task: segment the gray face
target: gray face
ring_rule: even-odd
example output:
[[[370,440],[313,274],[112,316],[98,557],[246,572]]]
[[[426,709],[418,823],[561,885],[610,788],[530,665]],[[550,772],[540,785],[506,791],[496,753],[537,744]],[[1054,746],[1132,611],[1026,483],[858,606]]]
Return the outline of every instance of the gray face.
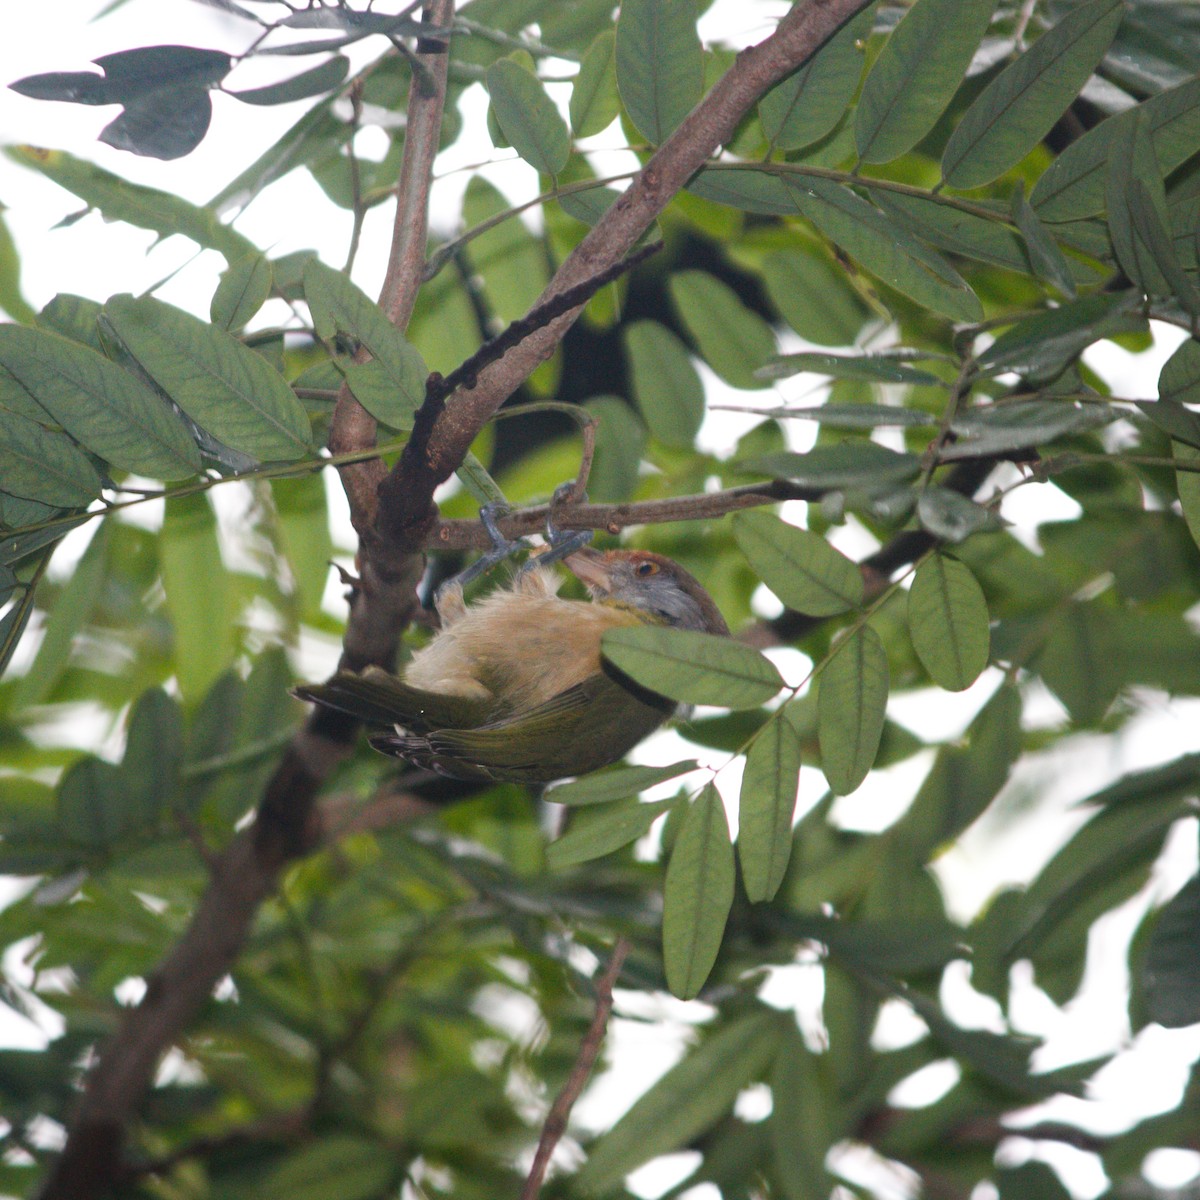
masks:
[[[673,627],[708,632],[710,628],[708,617],[700,603],[668,568],[657,568],[653,571],[647,571],[645,561],[632,560],[621,564],[612,571],[612,595],[614,599],[645,610]]]

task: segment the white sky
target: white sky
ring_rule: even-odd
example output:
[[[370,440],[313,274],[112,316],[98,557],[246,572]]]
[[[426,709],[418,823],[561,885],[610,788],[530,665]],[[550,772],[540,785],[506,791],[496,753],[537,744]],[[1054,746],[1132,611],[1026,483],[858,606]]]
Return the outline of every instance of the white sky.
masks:
[[[81,203],[39,175],[0,157],[0,202],[23,259],[23,293],[36,309],[58,292],[74,292],[101,301],[118,292],[140,290],[182,268],[159,295],[203,314],[224,262],[211,251],[196,257],[191,244],[178,237],[152,249],[153,234],[89,216],[65,229],[52,227]],[[1108,919],[1110,941],[1101,945],[1083,995],[1065,1011],[1056,1010],[1028,983],[1018,988],[1017,1019],[1022,1028],[1048,1037],[1046,1067],[1122,1045],[1126,1051],[1098,1080],[1093,1100],[1058,1103],[1052,1110],[1104,1131],[1124,1127],[1136,1114],[1172,1107],[1200,1045],[1200,1030],[1172,1033],[1152,1028],[1130,1042],[1123,1005],[1122,963],[1103,947],[1127,936],[1147,897]],[[250,162],[305,110],[306,102],[286,108],[253,108],[217,94],[212,130],[196,152],[171,164],[139,158],[103,146],[94,139],[115,110],[35,101],[4,91],[0,100],[0,141],[65,149],[139,182],[203,202]],[[0,40],[0,83],[45,70],[81,70],[100,54],[161,42],[237,50],[247,43],[246,27],[198,3],[134,0],[103,21],[87,23],[103,0],[56,0],[30,16],[24,7],[6,13],[6,36]],[[1072,825],[1071,803],[1119,773],[1200,747],[1200,703],[1163,703],[1115,739],[1076,739],[1065,760],[1026,762],[1019,782],[1051,793],[1044,854]],[[237,223],[244,234],[275,253],[313,247],[335,266],[344,260],[351,222],[303,173],[260,198]],[[588,1126],[604,1125],[682,1052],[688,1023],[703,1018],[704,1007],[663,999],[654,1012],[666,1025],[616,1018],[611,1032],[616,1061],[637,1061],[645,1074],[636,1082],[615,1072],[599,1080],[578,1112]],[[956,913],[969,916],[1001,883],[1028,880],[1041,864],[1029,851],[1027,827],[1012,833],[985,819],[936,865]],[[930,760],[926,755],[872,775],[863,789],[839,805],[844,820],[865,828],[882,826],[907,802]],[[964,726],[996,684],[987,675],[973,690],[950,701],[935,692],[893,699],[891,714],[918,732],[943,737],[948,723]],[[1136,357],[1108,345],[1091,352],[1093,362],[1123,396],[1153,396],[1160,364],[1182,335],[1166,329],[1154,351]],[[736,45],[757,41],[787,3],[720,0],[706,19],[705,32],[731,30]],[[459,168],[497,156],[483,137],[439,161],[434,209],[448,225],[470,174]],[[368,219],[355,278],[369,293],[377,293],[387,249],[391,213],[381,206]],[[1163,863],[1149,891],[1162,901],[1195,869],[1195,829]],[[1047,520],[1047,504],[1062,504],[1055,489],[1024,488],[1004,511],[1014,522]],[[503,162],[485,173],[515,201],[535,195],[536,177],[522,164]],[[963,985],[947,987],[946,1001],[961,1020],[994,1024],[997,1014]],[[251,64],[233,82],[250,87],[295,73],[309,62],[278,58],[268,65]],[[779,976],[771,996],[810,1012],[819,998],[801,976]],[[1157,1182],[1180,1182],[1196,1173],[1200,1158],[1167,1157],[1152,1164]],[[1074,1158],[1063,1167],[1080,1195],[1098,1194],[1102,1182],[1095,1166]],[[745,418],[720,416],[703,433],[713,448],[730,445],[748,423]],[[641,761],[668,762],[682,755],[674,734],[642,746]],[[0,1043],[35,1044],[44,1035],[16,1022],[0,1026]],[[670,1165],[637,1183],[650,1196],[669,1184]],[[335,533],[344,547],[353,545],[336,487]],[[819,773],[806,770],[801,782],[802,808],[818,794]],[[803,669],[803,656],[791,650],[778,655],[786,676]],[[478,92],[467,100],[464,116],[481,124],[485,101]],[[911,1021],[893,1012],[890,1028],[897,1039],[911,1035]],[[1056,702],[1045,696],[1036,719],[1059,720]],[[720,778],[726,798],[736,798],[736,772]],[[314,664],[328,660],[335,648],[320,645],[310,651]],[[911,1099],[922,1103],[948,1083],[945,1077]],[[785,385],[794,397],[815,382],[802,377]],[[1030,1148],[1015,1141],[1010,1148],[1017,1162]],[[651,1002],[627,995],[625,1009]],[[47,7],[53,8],[53,33],[46,33]],[[854,1163],[838,1163],[851,1175]]]

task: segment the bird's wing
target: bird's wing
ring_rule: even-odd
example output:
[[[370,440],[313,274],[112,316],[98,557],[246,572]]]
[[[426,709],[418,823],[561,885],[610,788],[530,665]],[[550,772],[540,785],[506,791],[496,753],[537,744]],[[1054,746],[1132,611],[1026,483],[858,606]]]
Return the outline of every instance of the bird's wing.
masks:
[[[301,699],[316,702],[349,714],[368,724],[388,726],[395,725],[419,731],[444,728],[455,729],[480,725],[494,715],[493,701],[467,697],[443,695],[412,687],[396,676],[373,667],[362,673],[340,672],[324,683],[304,685],[295,688],[293,694]]]
[[[375,748],[458,778],[545,782],[588,772],[618,760],[669,716],[674,706],[668,701],[655,702],[634,694],[604,674],[597,674],[524,713],[486,723],[477,728],[439,729],[421,735],[379,734],[369,739]]]

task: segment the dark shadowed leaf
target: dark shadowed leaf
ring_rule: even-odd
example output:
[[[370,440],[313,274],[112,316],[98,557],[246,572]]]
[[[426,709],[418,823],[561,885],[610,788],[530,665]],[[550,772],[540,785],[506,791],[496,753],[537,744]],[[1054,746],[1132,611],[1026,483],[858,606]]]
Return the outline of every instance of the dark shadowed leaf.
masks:
[[[1165,199],[1161,173],[1145,123],[1144,114],[1138,114],[1138,118],[1121,126],[1111,144],[1105,189],[1109,234],[1118,261],[1127,275],[1141,290],[1154,295],[1168,295],[1170,288],[1156,261],[1145,232],[1147,214],[1135,215],[1135,184],[1150,183],[1155,193],[1154,204],[1162,214],[1160,220],[1165,221]]]
[[[524,160],[542,173],[556,176],[565,166],[571,150],[570,131],[536,75],[512,58],[503,58],[488,67],[486,81],[493,111],[507,140]]]
[[[376,1141],[349,1133],[334,1133],[311,1141],[282,1157],[278,1164],[261,1176],[257,1186],[249,1194],[251,1200],[268,1200],[272,1197],[286,1196],[299,1200],[321,1200],[336,1195],[339,1200],[365,1200],[386,1193],[398,1176],[397,1164],[386,1146]]]
[[[127,104],[123,112],[102,130],[98,140],[116,149],[168,161],[187,155],[199,145],[207,132],[212,117],[212,101],[208,91],[200,88],[179,88],[138,99]]]
[[[1022,234],[1031,265],[1036,275],[1072,299],[1076,296],[1075,282],[1066,259],[1054,238],[1039,218],[1025,196],[1023,181],[1019,181],[1012,198],[1012,214]]]
[[[863,581],[858,566],[834,548],[820,535],[791,525],[767,512],[743,512],[733,517],[734,534],[740,548],[757,575],[787,607],[812,616],[830,616],[858,607],[863,599]]]
[[[968,285],[943,259],[847,187],[822,179],[810,178],[801,182],[786,178],[782,181],[792,196],[796,209],[831,241],[857,260],[862,267],[916,302],[954,320],[975,321],[982,317],[982,306]]]
[[[236,98],[246,103],[257,105],[271,105],[288,103],[329,92],[339,87],[346,77],[350,64],[349,60],[341,55],[336,55],[324,63],[278,83],[252,89],[229,92]]]
[[[623,332],[624,346],[630,371],[633,393],[646,424],[652,434],[668,445],[690,448],[705,416],[705,398],[703,386],[686,347],[670,330],[655,321],[645,320],[626,325]]]
[[[768,720],[758,733],[747,754],[739,797],[739,829],[737,846],[746,895],[754,903],[774,898],[786,872],[792,847],[792,824],[796,806],[801,760],[800,738],[784,706]]]
[[[681,999],[692,999],[699,993],[715,962],[733,898],[735,877],[734,855],[722,800],[714,785],[708,784],[690,806],[672,848],[664,884],[663,947],[667,983],[672,992]]]
[[[199,471],[201,463],[199,453],[184,427],[165,402],[133,376],[89,348],[53,333],[28,327],[0,326],[0,372],[15,381],[82,445],[120,469],[168,480],[183,478]]]
[[[605,657],[642,686],[682,703],[716,705],[729,708],[752,708],[773,698],[784,683],[773,664],[754,649],[728,639],[690,631],[663,628],[643,627],[611,630],[604,635],[602,649]]]
[[[969,568],[957,560],[938,552],[926,560],[917,570],[909,594],[908,608],[911,637],[919,658],[935,682],[950,691],[960,691],[970,686],[987,665],[990,639],[987,607],[982,590]]]
[[[1193,445],[1179,442],[1172,442],[1173,457],[1180,466],[1176,471],[1176,485],[1183,515],[1194,542],[1200,548],[1200,450]]]
[[[696,769],[696,760],[684,760],[664,767],[624,766],[607,769],[550,789],[544,795],[544,800],[573,807],[593,805],[633,797],[652,786]]]
[[[764,379],[786,378],[801,372],[811,372],[838,378],[939,387],[943,382],[935,375],[907,365],[896,358],[883,355],[843,355],[809,352],[802,352],[775,356],[755,372],[758,377]],[[919,423],[928,418],[923,414],[899,410],[894,413],[897,423]],[[850,411],[852,406],[843,406],[841,411]],[[808,412],[818,412],[823,410],[813,409]]]
[[[764,473],[776,478],[782,478],[815,488],[840,489],[860,489],[870,492],[887,490],[899,483],[915,478],[920,473],[920,460],[914,455],[893,451],[874,442],[848,441],[836,445],[820,446],[806,453],[780,453],[762,456],[740,464],[740,468],[747,473]]]
[[[857,88],[864,56],[862,41],[869,36],[874,18],[872,5],[841,28],[807,63],[769,91],[759,102],[758,111],[763,130],[772,146],[785,151],[798,149],[819,140],[832,131],[842,117]]]
[[[152,297],[118,296],[107,302],[103,318],[126,348],[154,380],[201,427],[228,446],[262,460],[292,460],[310,453],[313,444],[308,415],[285,381],[266,360],[224,331]]]
[[[875,761],[884,724],[889,687],[889,673],[887,657],[882,641],[871,627],[865,625],[835,645],[833,656],[821,671],[818,687],[818,730],[821,752],[821,767],[834,794],[849,794],[862,783]]]
[[[922,527],[946,542],[958,544],[976,532],[1000,529],[1003,524],[997,513],[955,491],[934,485],[923,490],[917,500],[917,515]]]
[[[1051,442],[1062,436],[1098,427],[1114,419],[1116,412],[1102,405],[1063,400],[1030,400],[1000,403],[967,410],[951,422],[951,429],[959,436],[957,442],[944,448],[940,457],[949,460],[1030,448]]]
[[[691,0],[626,0],[622,3],[616,30],[616,78],[622,102],[634,125],[652,144],[659,145],[671,134],[700,98],[703,85],[702,49],[696,30],[696,13]]]
[[[1168,1028],[1178,1028],[1200,1022],[1200,878],[1192,878],[1161,911],[1154,925],[1142,970],[1142,985],[1145,990],[1150,1018]]]
[[[990,182],[1018,163],[1040,141],[1085,84],[1109,46],[1124,13],[1123,0],[1091,0],[1072,11],[989,83],[963,116],[947,144],[942,163],[944,181],[954,188],[971,189]]]
[[[882,163],[895,159],[916,145],[930,130],[947,107],[962,80],[987,29],[996,6],[996,0],[917,0],[893,31],[866,78],[855,114],[855,131],[858,154],[865,162]]]

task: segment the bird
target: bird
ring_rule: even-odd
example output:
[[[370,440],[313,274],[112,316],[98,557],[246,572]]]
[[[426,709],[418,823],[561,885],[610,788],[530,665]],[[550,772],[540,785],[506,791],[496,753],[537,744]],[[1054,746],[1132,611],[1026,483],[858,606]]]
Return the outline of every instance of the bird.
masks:
[[[369,725],[391,727],[370,737],[373,748],[454,779],[539,784],[588,773],[617,761],[676,712],[676,703],[638,685],[602,658],[601,639],[606,630],[643,625],[662,626],[728,636],[728,626],[714,600],[690,573],[668,557],[642,549],[595,550],[585,546],[560,559],[590,592],[590,601],[559,598],[560,576],[536,563],[470,606],[453,580],[436,598],[441,628],[427,646],[416,652],[399,677],[374,666],[360,673],[340,672],[324,683],[300,686],[294,693],[302,698],[349,714]]]

